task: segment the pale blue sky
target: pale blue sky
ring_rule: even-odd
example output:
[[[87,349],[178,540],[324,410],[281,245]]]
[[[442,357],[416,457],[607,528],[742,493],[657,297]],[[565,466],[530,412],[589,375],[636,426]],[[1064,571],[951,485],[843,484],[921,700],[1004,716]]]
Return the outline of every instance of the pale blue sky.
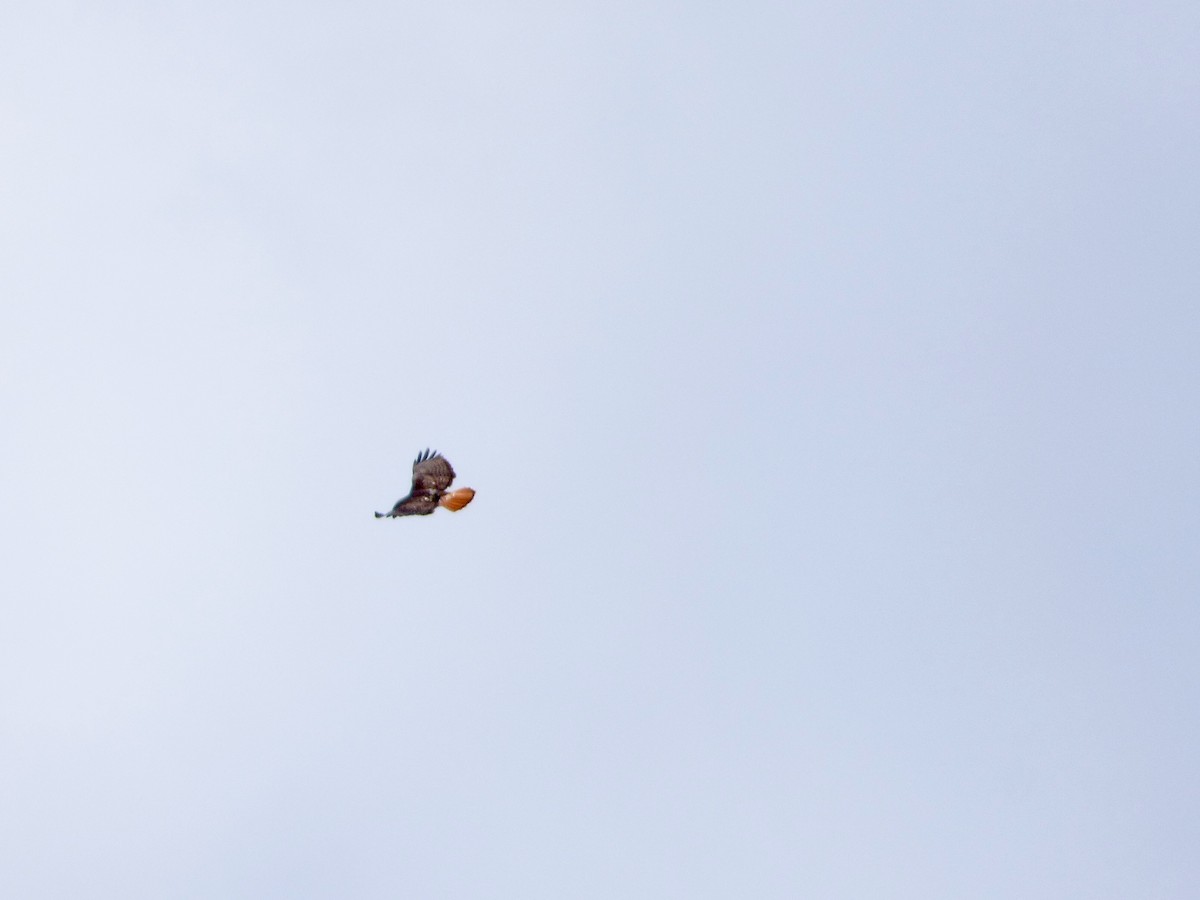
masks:
[[[493,4],[46,2],[8,10],[0,30],[0,540],[0,896],[18,898],[1167,898],[1196,896],[1200,839],[1200,419],[1200,8],[1193,3]],[[479,496],[462,514],[380,522],[371,516],[405,492],[413,455],[440,447]]]

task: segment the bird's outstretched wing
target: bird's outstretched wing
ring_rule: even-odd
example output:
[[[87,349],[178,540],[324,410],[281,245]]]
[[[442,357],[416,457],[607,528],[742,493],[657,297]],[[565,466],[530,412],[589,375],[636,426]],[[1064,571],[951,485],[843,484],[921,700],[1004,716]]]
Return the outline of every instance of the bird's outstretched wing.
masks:
[[[416,457],[413,466],[412,495],[431,494],[435,497],[448,488],[455,478],[455,472],[447,460],[439,452],[426,449]]]

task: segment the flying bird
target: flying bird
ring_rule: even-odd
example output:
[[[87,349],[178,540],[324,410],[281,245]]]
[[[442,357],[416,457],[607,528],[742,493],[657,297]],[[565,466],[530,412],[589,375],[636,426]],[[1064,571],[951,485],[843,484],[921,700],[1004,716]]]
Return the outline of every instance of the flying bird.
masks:
[[[389,513],[374,512],[375,518],[432,514],[439,505],[453,511],[459,511],[474,499],[475,491],[469,487],[451,491],[447,490],[455,478],[455,473],[449,462],[439,452],[426,450],[418,454],[413,465],[412,487],[410,493],[395,504]]]

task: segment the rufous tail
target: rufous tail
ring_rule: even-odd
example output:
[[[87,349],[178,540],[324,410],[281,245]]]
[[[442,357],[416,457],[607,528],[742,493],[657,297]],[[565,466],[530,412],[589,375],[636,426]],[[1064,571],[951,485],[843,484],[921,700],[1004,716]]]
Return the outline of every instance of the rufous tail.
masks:
[[[471,502],[475,495],[475,491],[470,488],[462,488],[442,495],[439,501],[440,505],[452,511],[459,511]]]

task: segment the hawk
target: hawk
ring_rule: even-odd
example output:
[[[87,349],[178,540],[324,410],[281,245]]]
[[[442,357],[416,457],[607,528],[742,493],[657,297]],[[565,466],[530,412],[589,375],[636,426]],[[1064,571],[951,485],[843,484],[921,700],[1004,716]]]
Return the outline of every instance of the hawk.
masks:
[[[395,504],[389,513],[374,512],[375,518],[432,514],[439,505],[453,511],[459,511],[474,499],[475,491],[469,487],[451,491],[447,490],[455,477],[455,473],[449,462],[439,452],[426,450],[417,455],[413,465],[412,487],[410,493]]]

